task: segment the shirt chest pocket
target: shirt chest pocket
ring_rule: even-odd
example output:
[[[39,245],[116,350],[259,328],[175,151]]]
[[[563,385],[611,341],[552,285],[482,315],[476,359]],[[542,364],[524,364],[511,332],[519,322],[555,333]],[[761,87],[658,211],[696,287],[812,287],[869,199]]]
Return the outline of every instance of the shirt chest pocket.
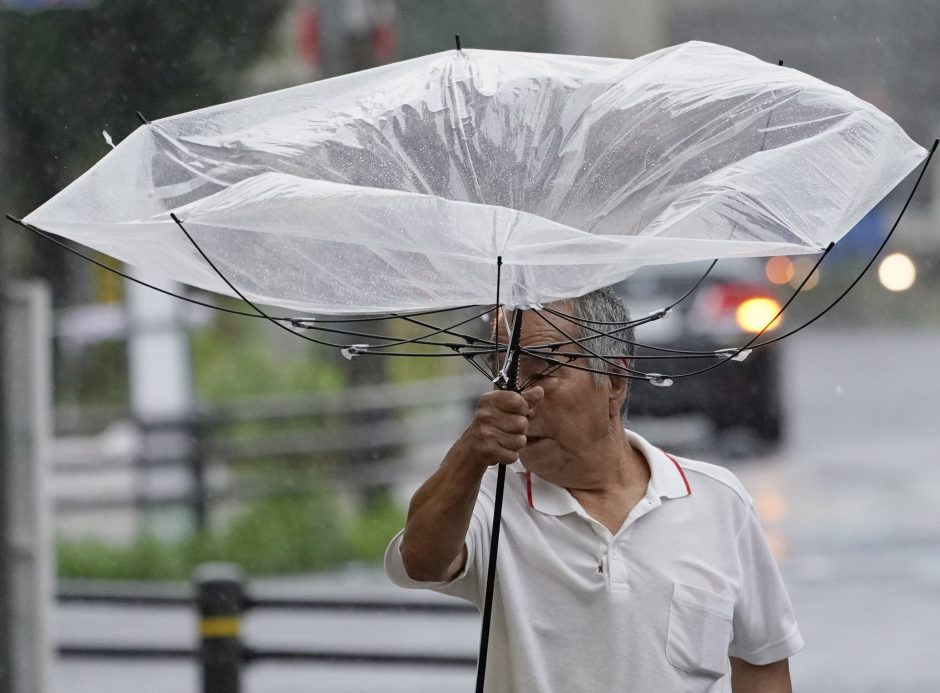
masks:
[[[709,676],[717,679],[729,670],[728,650],[732,637],[733,599],[708,591],[675,582],[673,595],[670,606],[666,650],[667,660],[674,666],[686,672]]]

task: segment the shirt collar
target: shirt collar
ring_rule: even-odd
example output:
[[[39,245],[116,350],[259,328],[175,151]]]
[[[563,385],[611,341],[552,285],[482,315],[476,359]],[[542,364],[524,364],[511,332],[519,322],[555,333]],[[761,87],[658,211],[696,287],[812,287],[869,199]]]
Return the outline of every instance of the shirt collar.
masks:
[[[651,472],[651,477],[648,489],[648,495],[661,498],[675,499],[690,495],[692,491],[684,471],[675,457],[663,451],[632,431],[626,430],[627,436],[632,446],[642,454],[648,462]]]
[[[648,497],[675,499],[691,495],[691,489],[686,476],[677,460],[653,445],[632,431],[626,430],[626,434],[631,445],[643,455],[650,467],[651,477],[647,492]],[[565,489],[549,482],[526,470],[518,459],[510,467],[522,483],[522,491],[525,495],[524,501],[531,507],[545,514],[559,516],[579,511],[581,504]]]

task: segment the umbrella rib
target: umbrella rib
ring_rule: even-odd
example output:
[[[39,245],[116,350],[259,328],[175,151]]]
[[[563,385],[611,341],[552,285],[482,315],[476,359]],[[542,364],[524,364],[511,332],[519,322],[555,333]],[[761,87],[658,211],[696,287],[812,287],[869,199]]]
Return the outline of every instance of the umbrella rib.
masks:
[[[770,321],[744,346],[731,352],[727,352],[729,356],[726,360],[696,371],[667,376],[674,379],[691,377],[712,370],[721,366],[746,350],[765,346],[782,340],[802,330],[818,320],[842,300],[859,282],[876,260],[893,235],[916,192],[923,178],[940,141],[935,140],[922,166],[919,174],[897,218],[883,241],[870,260],[851,284],[828,306],[814,317],[802,325],[787,333],[761,343],[755,343],[782,313],[802,289],[835,244],[831,243],[812,269],[800,284],[795,293]]]
[[[683,297],[667,308],[655,312],[648,317],[628,324],[624,327],[606,332],[598,330],[583,322],[579,322],[577,316],[563,316],[596,334],[581,341],[587,341],[606,336],[623,343],[653,351],[690,357],[719,355],[718,356],[736,355],[745,349],[758,347],[762,345],[750,343],[736,350],[703,351],[676,349],[651,345],[618,337],[616,333],[622,332],[632,327],[639,326],[662,318],[680,302],[697,289],[707,275],[707,271],[696,285]],[[835,243],[830,243],[811,270],[779,311],[753,339],[756,340],[779,318],[796,297],[831,249]],[[549,346],[566,346],[571,342],[560,342]],[[545,309],[555,314],[554,310],[550,308]],[[716,259],[709,270],[715,265]]]
[[[339,344],[318,340],[293,330],[274,319],[244,295],[219,269],[206,254],[187,230],[175,213],[171,212],[170,216],[214,272],[247,304],[261,316],[267,319],[281,329],[298,337],[321,345],[344,349],[349,349],[351,345],[345,344]],[[456,354],[407,354],[413,356],[421,355],[428,357],[454,356]],[[360,355],[369,353],[368,348],[350,353],[350,355]],[[391,355],[386,352],[382,355]],[[403,344],[412,342],[401,342]]]
[[[453,352],[406,352],[384,351],[364,348],[354,351],[354,355],[359,356],[377,356],[437,358],[452,358],[458,356],[466,358],[466,354],[459,350],[467,347],[462,345],[453,345]],[[481,350],[470,352],[476,355],[483,355],[497,353],[495,349]]]
[[[553,322],[542,314],[541,311],[533,311],[541,319],[569,340],[568,344],[576,344],[591,356],[599,359],[611,366],[618,369],[623,370],[629,373],[639,373],[639,372],[616,363],[612,360],[604,357],[604,356],[593,351],[580,342],[577,338],[573,338]]]
[[[332,324],[339,323],[371,322],[399,318],[429,327],[430,325],[413,320],[415,316],[436,315],[463,310],[473,306],[465,305],[448,308],[422,311],[407,314],[393,313],[386,315],[355,316],[347,318],[326,319],[285,316],[265,316],[260,314],[229,308],[206,302],[161,288],[108,265],[68,245],[50,233],[11,214],[7,214],[6,218],[21,227],[39,236],[88,262],[117,276],[176,299],[220,312],[252,318],[258,318],[279,321],[290,322],[297,328],[326,330],[302,323],[313,322]],[[467,338],[459,333],[453,333],[456,337]],[[487,340],[473,338],[486,344]],[[356,337],[357,333],[345,332]],[[384,339],[394,338],[378,336]],[[451,346],[449,343],[442,346]]]
[[[471,335],[465,335],[451,331],[454,327],[459,327],[488,313],[491,309],[487,309],[452,325],[441,328],[425,323],[414,322],[432,329],[433,331],[408,339],[400,339],[395,337],[378,334],[363,333],[337,329],[319,327],[314,324],[308,325],[301,325],[302,321],[292,321],[293,326],[303,329],[317,330],[332,333],[337,333],[352,336],[376,339],[386,340],[390,343],[380,345],[381,348],[386,348],[411,344],[420,344],[432,346],[454,347],[455,343],[427,341],[430,337],[443,333],[451,334],[463,338],[471,347],[474,341],[481,341]]]
[[[704,273],[693,286],[686,291],[683,295],[665,308],[655,312],[645,318],[638,319],[637,321],[629,321],[626,323],[614,321],[603,321],[591,320],[559,311],[547,306],[543,309],[557,316],[565,318],[572,322],[585,326],[589,324],[611,326],[615,325],[620,326],[627,324],[631,326],[636,326],[641,323],[645,325],[649,317],[655,316],[655,319],[659,319],[672,310],[696,291],[709,275],[719,260],[715,258]]]
[[[873,256],[853,282],[828,306],[815,316],[799,327],[795,328],[789,332],[766,341],[752,345],[751,349],[761,347],[777,342],[801,331],[821,318],[838,304],[858,283],[864,276],[874,263],[892,237],[915,194],[938,146],[940,139],[935,139],[926,159],[912,189],[899,214],[888,233]]]
[[[442,333],[452,335],[465,340],[471,346],[477,343],[488,346],[495,346],[495,343],[491,340],[478,337],[454,331],[452,329],[465,323],[462,322],[440,330]],[[431,328],[436,327],[429,323],[414,319],[410,316],[392,314],[391,318],[397,318],[416,325]],[[487,308],[487,310],[471,319],[472,320],[492,312],[493,308]]]
[[[588,320],[575,315],[570,315],[546,305],[543,310],[574,323],[593,332],[594,336],[582,338],[582,342],[588,341],[602,337],[610,337],[620,342],[653,350],[669,352],[679,354],[709,356],[714,352],[694,351],[687,351],[679,349],[668,349],[664,347],[656,347],[618,337],[617,333],[621,332],[662,319],[672,310],[695,292],[702,284],[718,263],[716,258],[708,267],[698,281],[681,296],[665,308],[655,311],[646,317],[624,323],[620,322],[607,322],[600,320]],[[596,329],[590,325],[620,326],[616,329],[606,332]],[[566,346],[566,342],[558,342],[555,346]]]
[[[611,365],[618,366],[599,354],[592,352],[584,346],[584,342],[606,336],[613,338],[620,342],[653,350],[664,351],[675,355],[668,357],[639,356],[635,358],[692,358],[721,357],[722,361],[700,370],[671,377],[686,377],[714,369],[751,347],[783,313],[796,297],[831,249],[835,243],[831,243],[792,295],[771,320],[745,345],[737,349],[706,352],[669,349],[647,345],[618,337],[614,334],[630,328],[633,324],[608,332],[602,332],[586,324],[580,324],[579,319],[574,316],[564,316],[572,322],[595,333],[594,335],[581,340],[573,339],[544,317],[540,316],[571,341],[553,343],[545,346],[554,350],[561,346],[575,344]],[[673,306],[683,300],[696,289],[715,265],[717,260],[712,263],[704,276],[681,298]],[[664,316],[672,307],[653,313],[653,319],[658,319]],[[557,315],[551,308],[546,310]]]
[[[468,309],[474,307],[472,304],[450,307],[449,308],[435,309],[421,311],[417,311],[412,313],[391,313],[385,314],[343,318],[324,319],[320,318],[289,318],[292,320],[296,320],[300,322],[308,321],[322,323],[340,323],[363,322],[378,321],[397,318],[406,318],[410,317],[441,314]],[[260,318],[261,316],[251,313],[244,312],[243,315],[255,318]]]
[[[537,359],[549,362],[554,365],[556,370],[559,368],[570,368],[587,372],[616,377],[620,377],[637,380],[650,380],[651,374],[638,371],[633,371],[626,373],[603,370],[586,366],[579,366],[572,363],[568,363],[560,364],[549,357],[529,350],[523,350],[523,353]],[[583,354],[571,359],[584,358],[589,358]]]
[[[657,346],[631,340],[618,336],[618,334],[631,328],[648,324],[664,317],[669,309],[656,311],[652,316],[627,323],[609,323],[613,325],[621,325],[621,327],[608,331],[600,330],[589,325],[580,323],[575,319],[570,321],[594,333],[593,336],[582,338],[582,342],[605,337],[609,337],[621,343],[628,344],[632,346],[665,353],[694,357],[712,355],[716,352],[710,351],[686,350]],[[546,346],[557,348],[568,345],[572,342],[557,342]],[[555,310],[546,307],[542,309],[555,315]],[[566,317],[562,313],[560,317]]]
[[[550,362],[540,371],[534,374],[520,386],[519,390],[525,390],[548,375],[567,365],[567,364],[557,362],[553,359],[548,359]],[[525,349],[525,353],[541,360],[545,360],[540,357],[535,351]]]
[[[302,324],[306,319],[300,318],[270,316],[249,300],[224,277],[187,232],[175,215],[170,214],[210,266],[242,300],[258,312],[252,313],[218,306],[161,288],[105,264],[71,247],[45,231],[7,213],[9,220],[26,229],[31,231],[89,262],[118,276],[168,296],[190,303],[222,312],[255,318],[264,318],[293,335],[323,346],[343,349],[350,345],[317,340],[283,326],[280,321],[287,321],[300,328],[344,335],[386,340],[392,340],[391,344],[382,344],[382,348],[412,344],[419,344],[457,349],[472,346],[472,341],[479,341],[489,347],[488,341],[450,331],[455,328],[488,313],[490,308],[446,328],[437,328],[432,332],[407,340],[397,340],[393,337],[382,335],[349,331]],[[466,340],[467,344],[430,341],[424,341],[429,337],[442,333],[452,334]],[[390,316],[371,316],[360,320],[365,321],[401,318],[410,320],[410,316],[394,314]],[[427,315],[462,310],[465,306],[435,311],[424,311],[415,315]],[[457,356],[461,353],[422,354],[426,356]],[[332,320],[328,322],[357,322],[353,320]],[[420,355],[389,353],[385,355]]]
[[[826,249],[800,283],[794,292],[771,319],[747,343],[740,347],[724,351],[725,359],[709,366],[698,370],[681,374],[668,375],[672,379],[689,377],[711,371],[725,364],[751,348],[784,312],[796,298],[809,280],[814,274],[834,246],[834,241]]]
[[[215,305],[161,288],[105,264],[71,247],[45,231],[11,215],[6,215],[9,220],[33,232],[91,263],[123,278],[168,296],[190,303],[222,312],[256,318],[264,318],[293,335],[320,345],[335,348],[345,348],[350,345],[318,340],[283,326],[282,321],[288,321],[297,327],[347,335],[389,340],[395,340],[393,337],[332,329],[298,325],[303,319],[299,318],[270,316],[245,297],[218,269],[205,254],[188,233],[172,212],[171,215],[209,265],[242,300],[258,312],[254,314]],[[434,346],[453,347],[451,343],[423,342],[424,338],[443,331],[439,331],[410,340],[401,340],[397,343],[383,345],[383,347],[412,343],[419,343]],[[389,319],[383,316],[366,318],[370,320]],[[458,326],[474,318],[470,318],[454,325]],[[445,311],[463,309],[462,308],[445,309]],[[434,313],[439,311],[430,311],[424,314]],[[488,310],[479,314],[484,315]]]
[[[269,315],[249,299],[223,274],[191,236],[175,213],[170,212],[170,216],[210,267],[226,284],[233,291],[250,307],[260,315],[279,328],[297,337],[320,345],[345,349],[348,345],[333,343],[315,339],[291,329]]]
[[[603,354],[604,358],[614,359],[623,358],[633,360],[674,360],[697,359],[713,358],[724,357],[727,352],[717,351],[711,351],[709,352],[697,352],[657,355],[641,354],[643,355],[630,355],[626,353],[618,354]],[[585,355],[577,352],[563,351],[550,349],[546,351],[544,348],[535,348],[526,351],[532,355],[539,354],[547,356],[558,355],[560,356],[581,357]]]
[[[125,279],[163,294],[190,303],[222,312],[255,317],[262,317],[258,315],[218,306],[189,297],[158,287],[110,266],[89,256],[59,240],[49,233],[12,215],[6,214],[7,219],[51,242],[77,256],[97,266]],[[294,318],[271,318],[275,320],[291,320]]]

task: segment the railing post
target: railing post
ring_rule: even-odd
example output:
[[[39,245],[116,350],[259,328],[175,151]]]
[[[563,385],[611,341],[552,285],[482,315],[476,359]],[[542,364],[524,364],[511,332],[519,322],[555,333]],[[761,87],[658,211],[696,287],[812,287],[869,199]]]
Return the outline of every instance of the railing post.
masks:
[[[188,424],[191,445],[189,463],[192,481],[192,506],[195,531],[205,532],[209,525],[209,504],[208,487],[206,475],[206,461],[205,428],[201,413],[196,413]]]
[[[201,641],[202,693],[240,693],[240,673],[244,655],[240,634],[241,621],[245,603],[242,572],[238,566],[232,564],[215,563],[199,566],[196,571],[195,579],[200,620],[199,627]]]

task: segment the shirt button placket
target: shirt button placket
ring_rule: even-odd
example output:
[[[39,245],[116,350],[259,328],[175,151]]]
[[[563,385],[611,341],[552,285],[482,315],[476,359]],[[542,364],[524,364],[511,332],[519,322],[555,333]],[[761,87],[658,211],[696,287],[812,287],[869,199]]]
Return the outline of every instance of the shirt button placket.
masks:
[[[626,562],[616,547],[611,547],[608,553],[609,579],[611,589],[626,589],[628,586],[628,572]]]

